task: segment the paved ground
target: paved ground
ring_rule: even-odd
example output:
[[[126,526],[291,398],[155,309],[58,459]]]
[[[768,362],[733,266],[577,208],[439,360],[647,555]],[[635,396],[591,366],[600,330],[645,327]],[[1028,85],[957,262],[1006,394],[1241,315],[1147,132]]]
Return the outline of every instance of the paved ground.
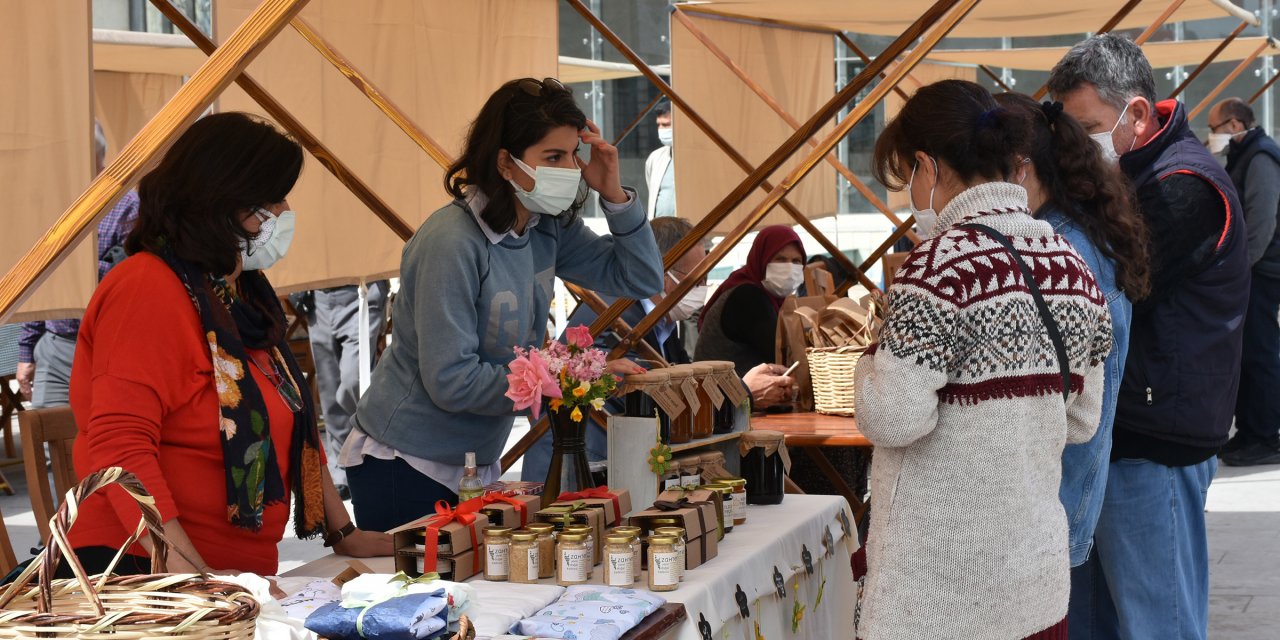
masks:
[[[1211,607],[1210,638],[1217,640],[1280,640],[1280,465],[1241,469],[1222,466],[1210,491],[1207,517],[1211,559]],[[28,558],[30,548],[39,542],[27,492],[23,467],[19,464],[2,469],[18,493],[13,497],[0,496],[0,508],[18,559]],[[325,550],[319,542],[286,538],[281,547],[281,572],[285,571],[324,554]],[[517,430],[512,439],[522,434]]]

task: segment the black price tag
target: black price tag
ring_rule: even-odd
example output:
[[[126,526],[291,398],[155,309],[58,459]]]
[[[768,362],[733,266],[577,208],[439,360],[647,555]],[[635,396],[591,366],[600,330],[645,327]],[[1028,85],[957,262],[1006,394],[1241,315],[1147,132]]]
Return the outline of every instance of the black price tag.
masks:
[[[839,513],[838,519],[839,519],[844,537],[849,537],[851,533],[851,525],[848,516],[843,509]]]
[[[807,546],[802,546],[802,561],[807,574],[811,575],[814,573],[812,556],[810,552],[807,548]]]
[[[783,576],[775,565],[774,570],[773,579],[777,593],[780,598],[786,598],[787,594],[785,584],[785,580]]]
[[[712,629],[704,614],[699,614],[700,619],[697,625],[700,634],[703,640],[712,640]]]
[[[824,528],[824,532],[822,542],[824,549],[824,556],[830,556],[834,551],[834,542],[833,537],[829,528]]]
[[[740,586],[735,584],[736,588],[735,599],[739,608],[740,616],[745,619],[750,617],[749,603],[747,596]]]

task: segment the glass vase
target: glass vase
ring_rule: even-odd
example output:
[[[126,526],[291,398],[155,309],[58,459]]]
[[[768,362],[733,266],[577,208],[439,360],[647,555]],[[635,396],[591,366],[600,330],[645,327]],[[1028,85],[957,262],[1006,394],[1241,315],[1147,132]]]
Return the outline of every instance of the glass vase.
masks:
[[[544,487],[543,502],[544,507],[555,501],[562,492],[575,492],[594,487],[595,483],[590,472],[586,451],[585,441],[588,418],[585,414],[579,422],[571,418],[572,409],[562,409],[555,411],[548,411],[553,450]]]

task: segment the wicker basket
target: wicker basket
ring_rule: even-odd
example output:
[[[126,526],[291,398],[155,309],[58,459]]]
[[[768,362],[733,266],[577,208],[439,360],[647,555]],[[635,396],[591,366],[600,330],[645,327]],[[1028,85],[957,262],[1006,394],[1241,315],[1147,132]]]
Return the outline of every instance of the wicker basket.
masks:
[[[51,522],[51,534],[44,550],[0,596],[0,638],[82,638],[108,640],[182,637],[200,640],[253,639],[260,604],[242,586],[207,579],[203,575],[165,574],[165,562],[169,546],[163,535],[160,515],[152,498],[133,475],[113,466],[86,477],[68,496]],[[65,537],[83,500],[96,491],[112,484],[118,484],[142,507],[143,519],[135,533],[121,548],[129,549],[147,529],[153,544],[151,575],[113,576],[109,572],[89,578]],[[53,575],[63,555],[72,568],[76,578],[53,580]]]
[[[818,413],[845,416],[853,416],[855,411],[855,394],[854,373],[858,362],[866,350],[866,346],[844,346],[836,347],[810,348],[806,350],[814,393],[815,409]]]

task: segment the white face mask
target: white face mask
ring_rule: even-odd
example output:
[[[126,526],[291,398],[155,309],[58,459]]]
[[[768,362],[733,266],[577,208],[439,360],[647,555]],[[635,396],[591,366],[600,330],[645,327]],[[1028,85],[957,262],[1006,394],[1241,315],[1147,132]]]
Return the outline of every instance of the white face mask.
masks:
[[[775,295],[783,297],[792,295],[803,282],[803,265],[788,263],[771,262],[767,265],[765,278],[763,282],[764,286]]]
[[[1216,155],[1223,153],[1227,150],[1228,146],[1234,135],[1229,133],[1210,133],[1208,140],[1208,148],[1211,153]]]
[[[671,321],[680,322],[690,318],[705,306],[705,302],[710,288],[704,284],[692,288],[686,296],[677,302],[668,314]],[[678,284],[680,280],[668,272],[666,276]]]
[[[929,206],[925,209],[917,209],[912,195],[912,187],[915,173],[919,163],[917,162],[908,183],[908,193],[909,205],[916,222],[926,239],[933,237],[936,230],[938,219],[938,214],[933,208],[934,192],[936,188],[936,178],[933,186],[931,186],[929,198]],[[936,162],[931,156],[929,161],[933,162],[936,177],[938,171]]]
[[[548,215],[557,216],[568,210],[578,199],[584,186],[582,179],[582,172],[580,168],[569,169],[544,166],[538,166],[536,170],[515,157],[511,156],[516,165],[535,181],[534,190],[525,192],[513,179],[509,181],[513,187],[517,198],[529,211]]]
[[[1120,155],[1115,148],[1113,135],[1123,121],[1129,105],[1127,103],[1119,116],[1116,123],[1110,131],[1090,134],[1090,138],[1100,146],[1104,160],[1113,165],[1118,163]],[[1131,151],[1136,142],[1136,135],[1129,149]]]
[[[673,142],[673,127],[666,127],[664,128],[658,128],[657,131],[658,138],[661,144],[665,146],[670,146]]]
[[[248,247],[242,247],[242,271],[263,270],[272,266],[284,257],[290,247],[295,228],[295,213],[290,210],[283,211],[279,216],[273,216],[265,210],[261,209],[255,213],[261,221],[258,234],[250,243]]]

